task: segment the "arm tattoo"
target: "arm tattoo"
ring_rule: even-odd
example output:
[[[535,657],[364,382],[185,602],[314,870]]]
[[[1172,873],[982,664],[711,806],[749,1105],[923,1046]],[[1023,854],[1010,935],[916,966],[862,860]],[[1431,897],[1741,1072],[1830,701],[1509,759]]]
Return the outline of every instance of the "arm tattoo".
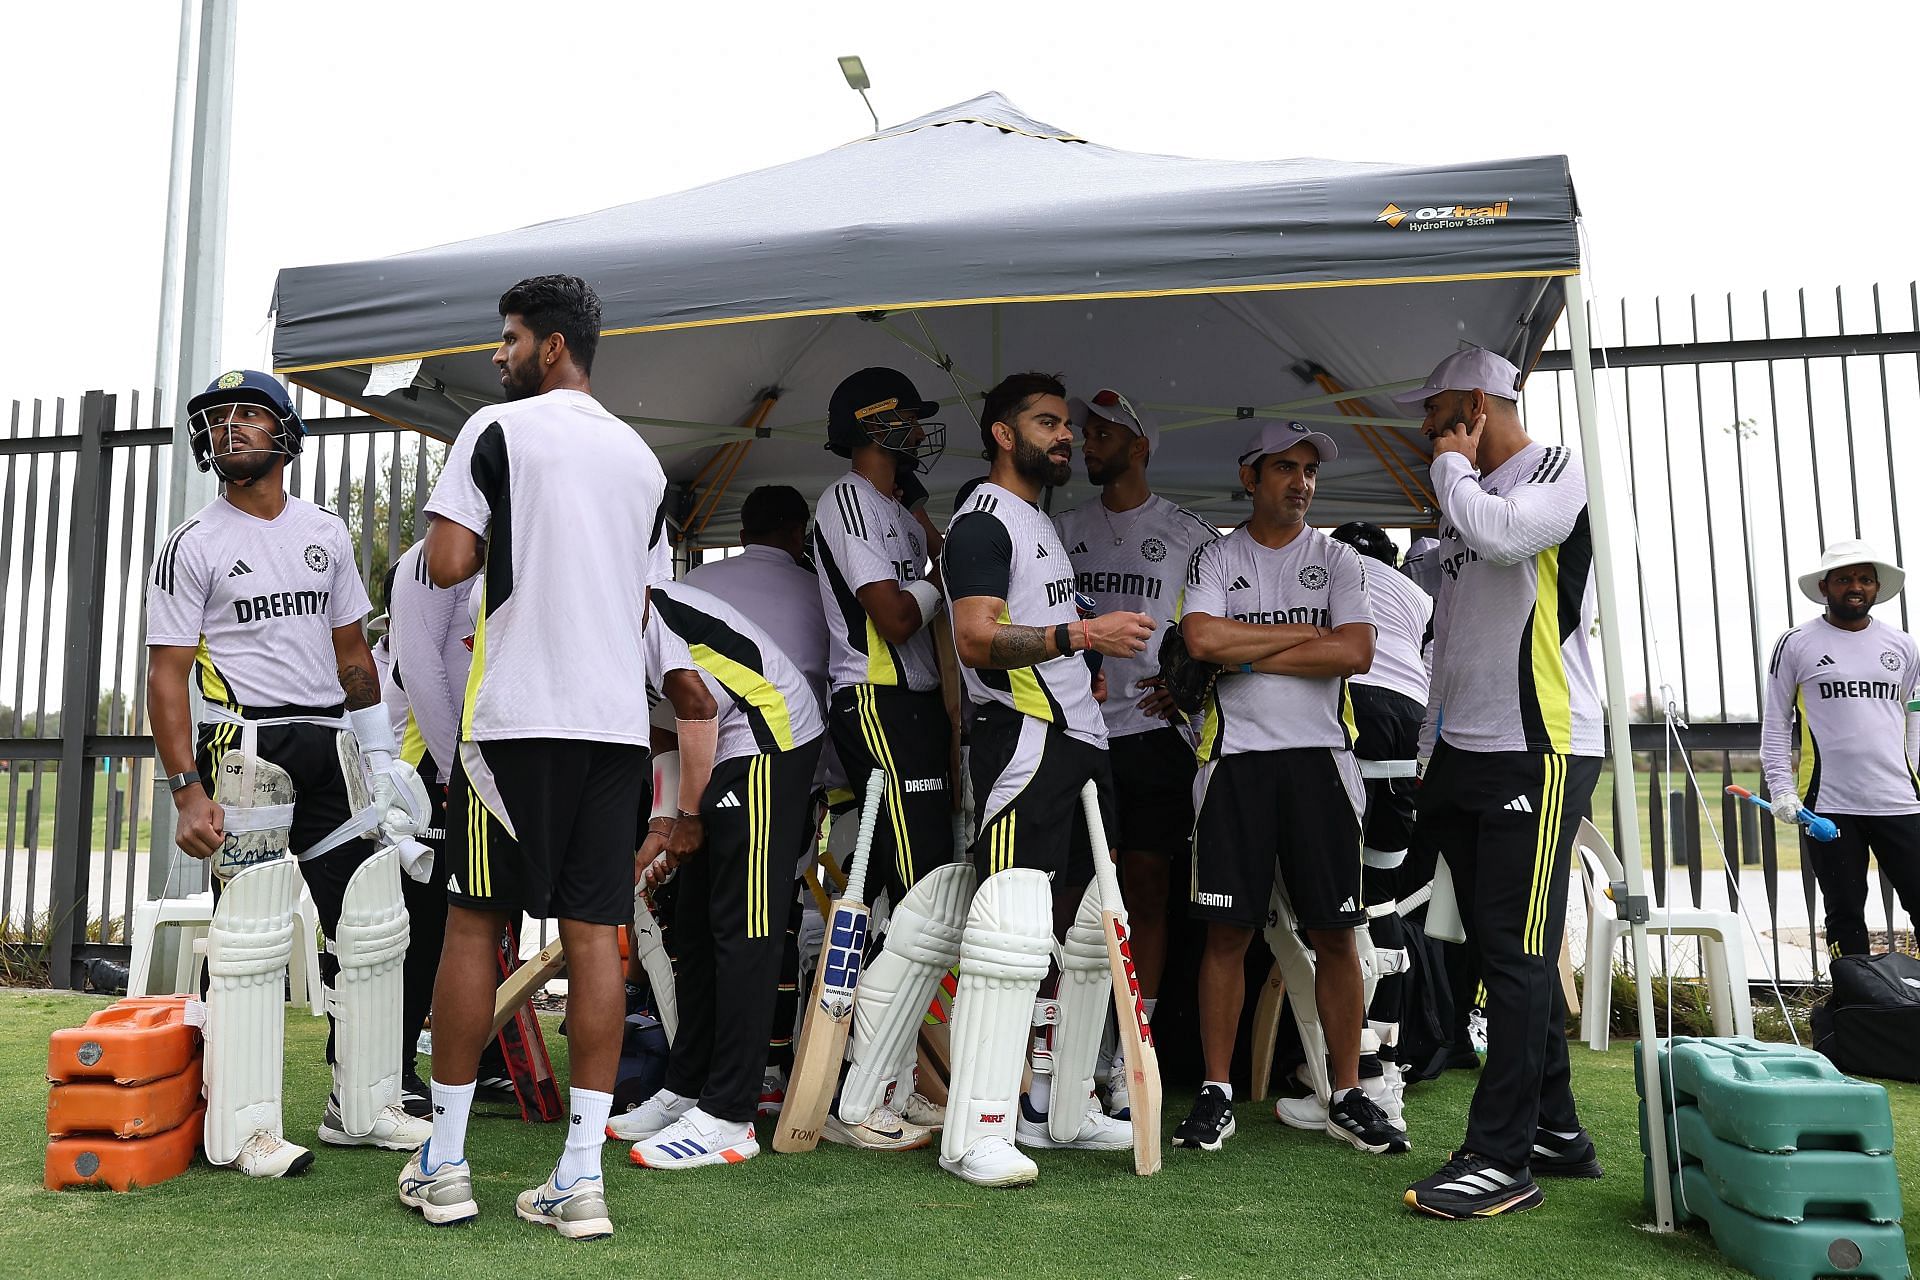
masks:
[[[996,669],[1012,669],[1033,666],[1045,661],[1053,656],[1050,652],[1049,628],[1034,626],[1003,624],[996,629],[990,642],[989,662]]]
[[[375,705],[381,700],[378,683],[373,672],[360,665],[341,665],[338,669],[338,677],[345,696],[345,705],[350,711]]]

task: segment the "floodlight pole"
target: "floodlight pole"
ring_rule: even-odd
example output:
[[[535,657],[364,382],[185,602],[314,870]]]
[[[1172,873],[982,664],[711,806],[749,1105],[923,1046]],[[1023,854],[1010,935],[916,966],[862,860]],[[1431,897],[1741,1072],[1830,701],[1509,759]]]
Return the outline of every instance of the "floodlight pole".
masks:
[[[1642,1106],[1652,1177],[1656,1229],[1665,1233],[1674,1229],[1667,1132],[1661,1100],[1663,1093],[1656,1049],[1654,1007],[1646,932],[1647,899],[1640,844],[1627,689],[1625,680],[1612,556],[1611,524],[1602,476],[1604,455],[1599,438],[1589,332],[1580,275],[1566,276],[1566,306],[1582,453],[1586,461],[1589,512],[1607,699],[1616,817],[1616,850],[1623,868],[1627,894],[1624,915],[1629,921],[1640,1035],[1637,1047],[1645,1095]],[[1587,973],[1588,984],[1610,981],[1611,975]]]

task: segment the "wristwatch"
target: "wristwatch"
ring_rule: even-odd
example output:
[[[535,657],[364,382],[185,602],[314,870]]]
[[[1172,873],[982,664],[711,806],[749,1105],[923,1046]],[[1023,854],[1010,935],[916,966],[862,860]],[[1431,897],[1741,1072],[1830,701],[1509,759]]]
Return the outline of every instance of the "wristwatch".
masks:
[[[190,770],[177,774],[171,775],[166,779],[170,792],[177,792],[185,787],[203,782],[201,776],[195,771]]]

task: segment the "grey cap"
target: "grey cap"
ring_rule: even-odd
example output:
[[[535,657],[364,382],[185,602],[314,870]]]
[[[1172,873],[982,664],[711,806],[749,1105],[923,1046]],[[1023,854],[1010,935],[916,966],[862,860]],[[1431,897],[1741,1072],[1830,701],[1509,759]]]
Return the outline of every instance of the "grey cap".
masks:
[[[1419,404],[1442,391],[1464,391],[1479,390],[1502,399],[1518,400],[1520,375],[1516,366],[1499,355],[1480,347],[1471,347],[1455,352],[1438,363],[1421,387],[1394,395],[1392,399],[1399,404]]]
[[[1330,436],[1313,430],[1306,424],[1296,421],[1266,421],[1253,435],[1238,460],[1240,466],[1248,466],[1265,456],[1281,453],[1301,443],[1310,443],[1317,449],[1321,463],[1333,462],[1338,456],[1338,447]]]

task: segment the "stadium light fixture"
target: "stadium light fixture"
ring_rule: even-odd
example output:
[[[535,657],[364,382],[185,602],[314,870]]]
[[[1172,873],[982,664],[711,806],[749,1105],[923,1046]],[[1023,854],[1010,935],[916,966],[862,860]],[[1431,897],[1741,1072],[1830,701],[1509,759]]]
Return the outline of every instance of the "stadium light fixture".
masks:
[[[867,95],[867,90],[872,86],[861,59],[858,55],[839,56],[838,61],[841,70],[849,86],[859,93],[872,118],[875,132],[881,130],[877,115]]]

